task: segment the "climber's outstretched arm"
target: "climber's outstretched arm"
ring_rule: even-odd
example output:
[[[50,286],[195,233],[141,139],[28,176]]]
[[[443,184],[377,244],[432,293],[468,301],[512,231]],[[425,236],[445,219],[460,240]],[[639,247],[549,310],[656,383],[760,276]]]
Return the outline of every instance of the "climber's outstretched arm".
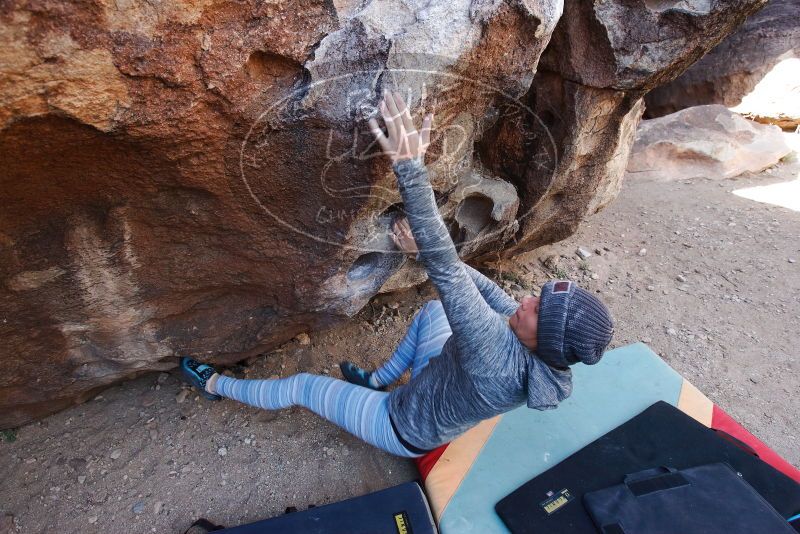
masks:
[[[393,166],[414,240],[419,248],[419,256],[431,280],[437,289],[456,343],[463,349],[462,353],[480,358],[481,354],[486,354],[484,344],[495,343],[509,332],[506,321],[488,305],[482,297],[465,266],[458,256],[455,246],[437,208],[433,192],[423,160],[425,152],[430,141],[430,131],[433,115],[427,115],[423,121],[421,130],[417,131],[401,95],[387,93],[380,108],[389,134],[384,134],[375,119],[370,119],[370,126],[384,152],[392,158]]]
[[[510,316],[514,314],[520,304],[493,281],[472,267],[464,263],[466,269],[482,296],[489,306],[497,312],[506,316]],[[400,218],[394,222],[391,236],[396,246],[406,254],[415,255],[419,252],[409,224],[406,218]]]

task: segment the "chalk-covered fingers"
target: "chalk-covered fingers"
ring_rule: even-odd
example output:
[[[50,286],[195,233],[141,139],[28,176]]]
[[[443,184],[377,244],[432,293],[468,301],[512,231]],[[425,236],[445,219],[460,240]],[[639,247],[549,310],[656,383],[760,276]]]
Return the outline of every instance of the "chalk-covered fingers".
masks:
[[[414,255],[419,251],[415,241],[409,224],[407,219],[404,217],[395,221],[393,224],[393,231],[391,236],[397,248],[410,255]]]
[[[395,92],[393,95],[394,100],[398,113],[398,117],[402,124],[407,134],[411,134],[416,133],[416,128],[414,124],[408,108],[400,93]]]
[[[385,124],[390,138],[398,136],[398,133],[395,124],[394,118],[388,108],[386,104],[386,100],[385,99],[380,102],[380,112]]]
[[[430,135],[431,127],[433,119],[433,113],[428,113],[423,120],[422,126],[420,130],[420,139],[421,149],[423,153],[426,151],[430,143]]]
[[[421,130],[417,131],[414,125],[410,112],[401,95],[385,91],[383,100],[380,105],[380,112],[386,125],[387,134],[384,134],[375,118],[369,120],[370,129],[386,155],[390,156],[393,161],[421,157],[423,156],[430,142],[430,132],[433,115],[429,114],[423,121]]]
[[[378,124],[377,120],[374,118],[370,118],[368,122],[372,133],[375,137],[381,147],[383,152],[391,157],[393,157],[392,153],[393,149],[390,141],[383,132]],[[391,132],[389,135],[392,136]]]

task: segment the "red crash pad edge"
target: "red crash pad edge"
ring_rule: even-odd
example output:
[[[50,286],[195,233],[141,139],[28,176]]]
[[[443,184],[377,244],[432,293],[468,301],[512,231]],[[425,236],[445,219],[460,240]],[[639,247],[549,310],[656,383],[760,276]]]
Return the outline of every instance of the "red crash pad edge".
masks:
[[[724,411],[716,405],[713,406],[711,428],[725,432],[736,438],[751,447],[757,454],[760,459],[773,467],[787,476],[800,483],[800,471],[785,460],[743,427]]]
[[[445,444],[420,457],[414,459],[418,470],[423,481],[424,481],[446,449],[449,444]]]

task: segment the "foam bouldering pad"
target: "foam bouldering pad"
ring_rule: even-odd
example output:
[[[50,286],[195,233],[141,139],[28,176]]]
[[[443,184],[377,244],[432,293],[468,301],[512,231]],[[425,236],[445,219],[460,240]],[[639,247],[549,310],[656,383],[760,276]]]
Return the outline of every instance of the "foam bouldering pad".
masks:
[[[218,531],[221,534],[343,534],[436,534],[436,528],[422,488],[414,481],[344,501],[284,515],[250,524]]]
[[[627,475],[621,484],[586,493],[582,500],[599,530],[607,533],[632,534],[673,534],[680,533],[725,534],[752,534],[756,533],[795,534],[794,530],[782,516],[727,463],[712,463],[679,470],[672,468],[653,468]]]
[[[800,484],[758,458],[750,448],[701,424],[670,404],[660,401],[636,416],[515,490],[496,505],[496,511],[514,534],[563,534],[594,533],[596,528],[581,501],[586,494],[621,483],[625,475],[660,466],[666,466],[680,470],[701,465],[723,462],[735,469],[778,513],[787,518],[800,510]],[[568,492],[568,498],[560,498],[562,490]]]
[[[481,423],[450,443],[433,451],[417,461],[433,513],[441,532],[445,534],[479,533],[484,534],[509,532],[494,509],[496,503],[524,484],[659,401],[673,405],[706,427],[719,428],[753,448],[763,460],[796,481],[800,481],[800,472],[745,430],[641,342],[609,351],[597,365],[573,365],[574,393],[554,410],[538,411],[522,407]]]

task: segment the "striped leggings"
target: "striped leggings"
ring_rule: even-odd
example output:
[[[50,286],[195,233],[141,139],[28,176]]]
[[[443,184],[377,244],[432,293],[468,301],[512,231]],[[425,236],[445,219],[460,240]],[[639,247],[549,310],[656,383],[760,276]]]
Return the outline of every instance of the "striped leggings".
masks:
[[[392,454],[408,457],[421,456],[408,450],[398,439],[391,425],[388,408],[388,393],[374,390],[326,376],[301,373],[282,379],[254,380],[243,380],[219,376],[215,386],[215,393],[262,409],[280,409],[298,405],[308,409],[365,441]],[[412,371],[412,379],[425,367],[430,359],[440,354],[443,345],[451,333],[442,305],[438,300],[428,302],[415,316],[405,336],[389,360],[374,373],[379,385],[384,386],[393,383],[410,367]]]

